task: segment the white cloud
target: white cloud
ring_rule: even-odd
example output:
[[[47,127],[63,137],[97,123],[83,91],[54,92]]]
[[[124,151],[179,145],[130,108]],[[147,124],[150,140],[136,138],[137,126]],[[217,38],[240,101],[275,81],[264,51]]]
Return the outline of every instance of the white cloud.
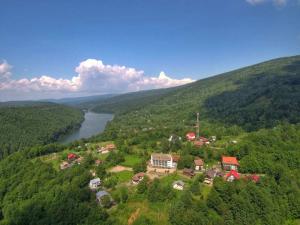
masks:
[[[6,80],[10,78],[11,74],[11,71],[10,73],[12,66],[10,65],[4,60],[4,61],[0,63],[0,81],[2,80]]]
[[[271,2],[275,5],[278,6],[285,6],[287,4],[288,0],[247,0],[245,1],[252,5],[258,5],[264,3]]]
[[[267,1],[268,0],[247,0],[245,1],[252,5],[255,5],[263,3]]]
[[[146,76],[144,71],[128,67],[116,65],[105,65],[101,60],[91,59],[87,59],[79,64],[74,71],[78,74],[71,79],[65,79],[61,78],[57,79],[47,75],[42,76],[30,79],[25,78],[17,80],[12,79],[10,71],[12,67],[5,61],[0,65],[0,73],[5,79],[0,80],[0,100],[26,99],[37,99],[53,97],[63,97],[73,95],[73,96],[110,93],[119,93],[149,89],[171,87],[185,84],[195,81],[189,78],[179,79],[174,79],[161,72],[159,76]]]

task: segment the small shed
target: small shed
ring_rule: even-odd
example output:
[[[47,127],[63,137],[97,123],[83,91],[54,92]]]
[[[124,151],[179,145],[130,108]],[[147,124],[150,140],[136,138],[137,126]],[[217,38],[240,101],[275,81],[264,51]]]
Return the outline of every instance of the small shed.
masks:
[[[101,182],[100,178],[97,178],[90,180],[89,184],[89,188],[92,190],[94,190],[98,188],[101,184]]]
[[[183,174],[191,178],[195,175],[194,171],[192,169],[184,168],[183,170]]]
[[[184,185],[185,185],[183,181],[181,180],[180,180],[173,182],[173,185],[172,185],[174,189],[179,190],[183,190],[184,189]]]

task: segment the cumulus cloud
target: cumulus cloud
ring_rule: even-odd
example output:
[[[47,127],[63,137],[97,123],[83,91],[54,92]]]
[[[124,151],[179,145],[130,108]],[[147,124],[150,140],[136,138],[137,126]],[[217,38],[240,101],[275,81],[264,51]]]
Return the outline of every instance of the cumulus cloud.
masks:
[[[11,71],[12,67],[13,66],[9,65],[5,60],[1,62],[0,65],[0,81],[2,80],[6,80],[10,78],[11,74]]]
[[[81,62],[75,69],[76,75],[70,79],[56,78],[46,75],[29,79],[26,78],[15,80],[11,78],[11,67],[5,60],[0,65],[0,75],[3,79],[0,82],[0,93],[4,96],[6,93],[6,97],[0,98],[0,100],[15,99],[33,98],[56,97],[64,97],[70,94],[74,96],[110,93],[122,93],[126,92],[150,89],[171,87],[185,84],[195,81],[189,78],[179,79],[174,79],[162,72],[157,76],[146,76],[144,71],[124,66],[114,65],[106,65],[100,60],[92,59],[88,59]]]
[[[271,2],[275,5],[278,6],[282,6],[286,5],[288,0],[247,0],[245,1],[252,5],[258,5],[264,3]]]

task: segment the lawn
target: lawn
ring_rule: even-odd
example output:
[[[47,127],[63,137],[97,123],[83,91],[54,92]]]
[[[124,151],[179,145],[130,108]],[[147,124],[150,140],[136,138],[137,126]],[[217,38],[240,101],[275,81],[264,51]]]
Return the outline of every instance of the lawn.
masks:
[[[136,218],[138,218],[141,216],[145,216],[153,221],[155,225],[160,225],[162,224],[167,225],[171,224],[168,221],[168,210],[170,206],[170,204],[166,203],[149,203],[147,199],[140,201],[129,200],[126,204],[121,204],[115,209],[111,211],[111,215],[116,218],[118,219],[118,224],[128,224],[128,220],[132,215],[137,213]]]
[[[118,181],[118,183],[122,183],[130,181],[132,179],[133,173],[132,171],[120,171],[122,172],[114,173],[112,175],[113,177],[117,177]]]
[[[121,164],[122,166],[131,167],[132,167],[137,164],[141,162],[141,157],[140,157],[136,155],[126,155],[125,157],[125,161],[122,163]]]

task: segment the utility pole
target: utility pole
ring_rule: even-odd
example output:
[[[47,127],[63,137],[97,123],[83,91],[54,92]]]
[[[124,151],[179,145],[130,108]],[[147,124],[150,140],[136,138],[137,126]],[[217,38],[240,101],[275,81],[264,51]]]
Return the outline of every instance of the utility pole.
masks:
[[[196,133],[197,136],[196,137],[198,141],[200,136],[200,131],[199,118],[199,111],[197,114],[197,125],[196,123],[197,131],[197,135]]]

